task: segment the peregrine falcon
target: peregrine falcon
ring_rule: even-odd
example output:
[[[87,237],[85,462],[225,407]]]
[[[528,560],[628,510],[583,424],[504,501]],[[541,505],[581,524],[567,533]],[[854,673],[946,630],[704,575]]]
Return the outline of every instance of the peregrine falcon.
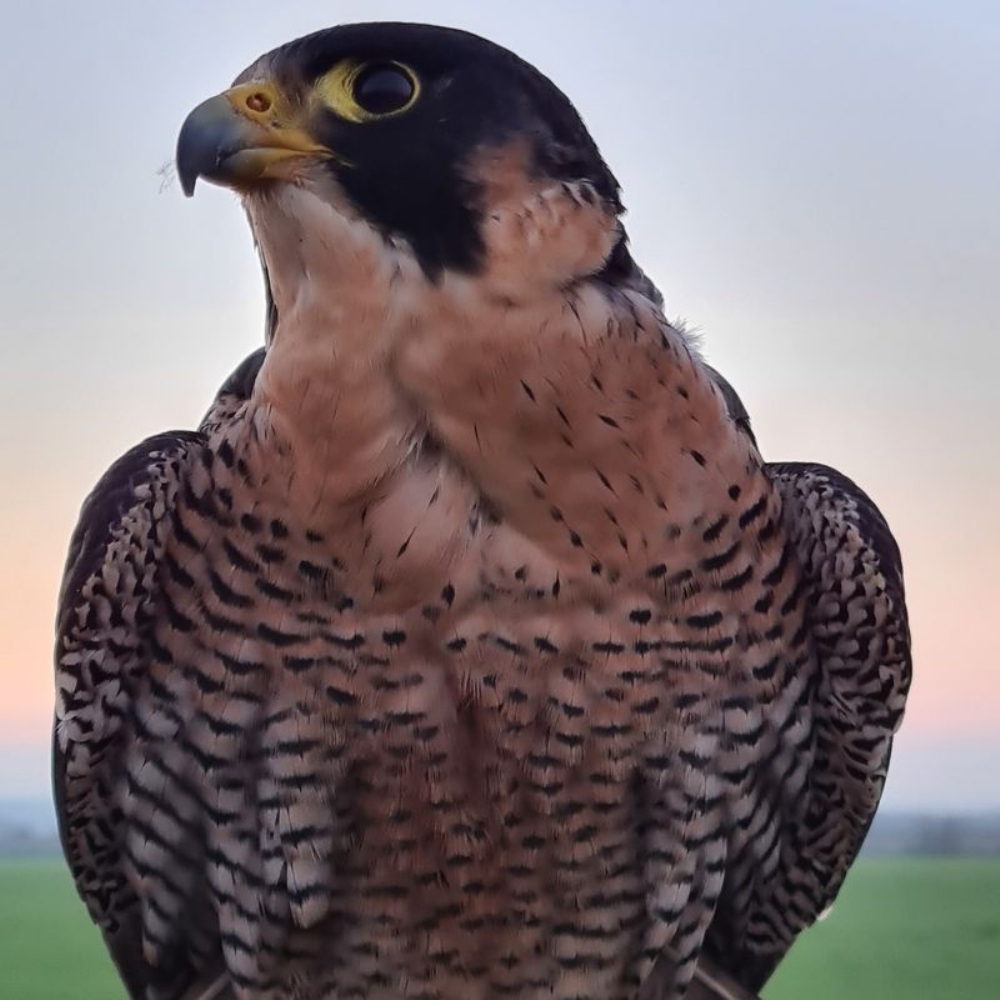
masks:
[[[423,25],[377,23],[333,27],[285,45],[255,61],[228,90],[191,111],[178,136],[178,178],[189,195],[200,178],[238,191],[262,259],[269,303],[266,345],[236,369],[197,430],[160,433],[117,460],[86,501],[71,544],[58,613],[54,781],[63,846],[78,888],[133,999],[342,1000],[346,998],[653,1000],[750,996],[838,891],[876,810],[911,676],[899,550],[875,504],[846,477],[822,465],[764,463],[738,396],[662,313],[660,296],[629,254],[618,184],[570,102],[544,75],[506,50],[470,34]]]

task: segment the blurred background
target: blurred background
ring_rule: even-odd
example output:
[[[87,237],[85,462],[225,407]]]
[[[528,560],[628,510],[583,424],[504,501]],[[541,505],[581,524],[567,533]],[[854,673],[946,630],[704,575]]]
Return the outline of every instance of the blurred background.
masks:
[[[917,676],[883,804],[868,850],[829,919],[807,933],[765,994],[767,1000],[798,997],[993,997],[1000,977],[1000,668],[995,632],[1000,590],[1000,7],[988,0],[689,2],[381,2],[62,2],[5,7],[3,154],[0,158],[0,336],[0,545],[0,982],[9,997],[107,999],[122,995],[57,857],[49,795],[52,620],[66,545],[84,496],[115,457],[151,432],[195,425],[226,374],[263,339],[262,279],[236,197],[211,187],[185,202],[169,168],[178,127],[190,108],[221,89],[260,52],[317,28],[352,20],[420,20],[466,28],[504,44],[535,64],[571,96],[623,185],[634,254],[665,293],[668,313],[700,331],[704,355],[741,391],[768,459],[811,459],[834,465],[861,483],[888,516],[904,555]],[[55,943],[62,973],[43,957]]]

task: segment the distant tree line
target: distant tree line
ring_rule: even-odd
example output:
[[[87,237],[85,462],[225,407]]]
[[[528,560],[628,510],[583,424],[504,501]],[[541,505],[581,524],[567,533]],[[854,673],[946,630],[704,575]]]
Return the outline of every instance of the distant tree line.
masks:
[[[939,816],[889,813],[876,818],[863,849],[863,854],[869,856],[981,857],[1000,857],[1000,813],[977,816]],[[53,821],[46,816],[44,820],[10,819],[0,818],[0,857],[56,857],[61,852]]]
[[[945,816],[888,814],[878,816],[873,824],[862,853],[875,856],[982,857],[1000,857],[1000,813],[977,816]]]

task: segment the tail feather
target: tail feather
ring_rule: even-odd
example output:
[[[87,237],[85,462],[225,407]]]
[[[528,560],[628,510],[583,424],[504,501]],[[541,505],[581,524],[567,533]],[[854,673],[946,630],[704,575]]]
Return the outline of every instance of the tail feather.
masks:
[[[690,986],[687,992],[687,1000],[759,1000],[756,994],[748,990],[707,958],[702,957],[697,966]]]
[[[761,1000],[754,991],[747,989],[702,952],[684,995],[684,1000]],[[638,1000],[674,1000],[675,976],[677,966],[675,954],[668,948],[658,961],[640,990]]]
[[[181,1000],[235,1000],[235,995],[232,990],[228,974],[223,972],[207,982],[205,977],[201,978],[194,986],[185,993]]]

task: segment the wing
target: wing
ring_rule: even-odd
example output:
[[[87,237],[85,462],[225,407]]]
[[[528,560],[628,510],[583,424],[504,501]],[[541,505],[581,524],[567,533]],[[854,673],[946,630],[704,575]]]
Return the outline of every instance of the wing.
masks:
[[[150,627],[158,612],[158,579],[165,542],[173,528],[172,512],[188,465],[199,457],[204,441],[204,433],[179,431],[158,435],[133,448],[110,468],[84,503],[71,543],[58,606],[55,666],[57,697],[53,744],[53,785],[62,846],[80,894],[103,936],[132,997],[143,997],[155,985],[157,998],[183,997],[186,988],[204,976],[213,977],[213,955],[177,949],[177,954],[160,958],[155,976],[143,957],[142,923],[135,894],[126,871],[121,833],[126,753],[134,721],[132,695],[150,660]],[[249,357],[226,383],[202,425],[204,430],[221,420],[248,395],[264,352],[260,352]]]
[[[729,415],[739,430],[748,437],[756,445],[756,439],[751,427],[750,419],[747,409],[733,386],[716,370],[702,361],[704,368],[721,392]]]
[[[849,866],[859,851],[881,797],[894,734],[900,724],[911,679],[911,652],[900,552],[887,523],[873,501],[845,475],[819,464],[787,463],[766,467],[784,499],[784,517],[811,588],[811,626],[821,672],[818,706],[821,738],[816,777],[818,796],[815,819],[820,822],[811,846],[815,850],[835,839],[841,847],[830,860],[835,872],[818,903],[817,915],[833,901]]]
[[[899,550],[882,515],[870,498],[845,476],[821,464],[768,464],[767,470],[783,498],[783,519],[805,579],[809,625],[820,672],[813,695],[814,753],[803,819],[786,831],[778,875],[752,899],[746,913],[722,913],[710,933],[710,951],[744,984],[759,990],[799,931],[810,925],[833,902],[869,828],[883,790],[893,737],[901,720],[911,675],[910,643]]]
[[[71,544],[58,607],[56,657],[57,702],[54,735],[54,792],[63,849],[80,894],[104,938],[131,995],[143,997],[150,980],[142,956],[137,902],[124,868],[119,832],[121,828],[121,778],[132,691],[149,657],[146,632],[156,610],[157,571],[182,470],[202,442],[199,434],[179,432],[159,435],[140,444],[116,462],[85,501]]]

